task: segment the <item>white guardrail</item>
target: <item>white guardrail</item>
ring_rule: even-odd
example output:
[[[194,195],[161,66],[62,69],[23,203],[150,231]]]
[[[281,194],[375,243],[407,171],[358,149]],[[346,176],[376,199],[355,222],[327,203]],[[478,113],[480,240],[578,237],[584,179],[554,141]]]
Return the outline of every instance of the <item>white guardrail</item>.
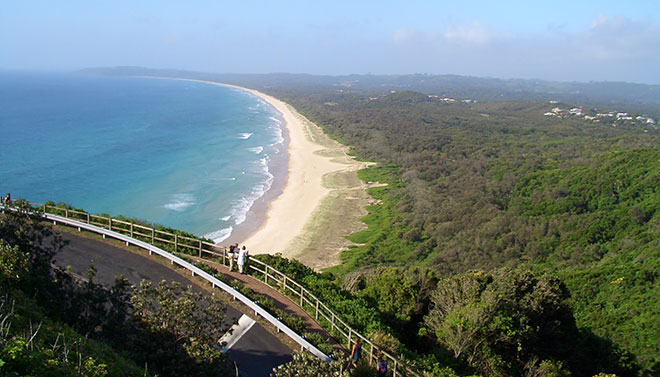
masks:
[[[176,264],[191,271],[192,276],[198,276],[210,282],[214,288],[217,287],[222,289],[247,306],[257,315],[261,316],[301,346],[301,350],[306,350],[322,360],[328,362],[332,361],[332,359],[272,315],[238,291],[237,290],[190,263],[155,246],[128,236],[110,230],[57,215],[46,213],[40,213],[45,218],[55,223],[53,224],[61,223],[107,236],[126,242],[127,245],[131,244],[144,249],[148,250],[150,255],[155,253],[171,261],[172,264]]]
[[[149,250],[150,254],[154,252],[169,259],[186,268],[210,281],[212,285],[220,287],[238,299],[239,292],[221,282],[216,283],[208,278],[218,280],[207,273],[154,245],[156,241],[173,246],[175,252],[179,249],[186,249],[201,258],[206,254],[223,259],[222,263],[225,267],[228,263],[226,250],[217,251],[217,245],[193,238],[183,236],[130,222],[90,214],[73,209],[61,208],[45,204],[27,203],[47,219],[59,222],[110,236]],[[297,299],[293,302],[318,321],[325,320],[328,324],[319,323],[328,331],[341,338],[349,350],[356,338],[363,340],[363,351],[371,365],[379,354],[391,362],[393,377],[410,375],[420,377],[420,375],[404,362],[376,346],[368,339],[353,329],[314,295],[300,284],[281,272],[254,257],[247,267],[256,273],[254,277],[273,289],[281,291],[287,295],[292,294]],[[304,344],[299,341],[300,336],[289,329],[297,338],[292,337],[303,349],[307,348],[312,353],[326,361],[331,359],[316,349],[303,339]],[[63,212],[64,216],[48,213],[49,209]],[[135,239],[134,236],[139,236],[151,241],[151,243]],[[284,324],[278,325],[271,321],[282,331]],[[77,220],[69,216],[78,216]],[[128,234],[118,233],[122,230]],[[260,270],[256,265],[263,266]],[[259,275],[264,275],[261,281]]]

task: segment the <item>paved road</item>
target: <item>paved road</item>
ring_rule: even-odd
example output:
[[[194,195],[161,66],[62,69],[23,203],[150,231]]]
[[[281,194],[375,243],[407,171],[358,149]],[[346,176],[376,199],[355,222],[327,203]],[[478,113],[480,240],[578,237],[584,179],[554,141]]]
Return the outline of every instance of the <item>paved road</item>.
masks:
[[[147,258],[107,244],[103,242],[78,236],[71,233],[63,233],[63,237],[71,242],[60,253],[55,256],[55,264],[64,267],[70,266],[72,272],[87,277],[87,270],[92,260],[97,271],[95,281],[109,285],[114,284],[115,276],[122,275],[128,279],[131,284],[137,285],[141,280],[145,279],[157,282],[162,280],[175,281],[184,285],[191,285],[199,290],[199,288],[189,280],[172,270]],[[269,376],[270,371],[275,367],[291,360],[291,351],[276,338],[257,323],[241,338],[234,345],[228,353],[231,359],[237,362],[242,376],[249,377]],[[243,314],[228,306],[227,311],[228,320],[237,319]],[[245,313],[250,317],[254,313]]]

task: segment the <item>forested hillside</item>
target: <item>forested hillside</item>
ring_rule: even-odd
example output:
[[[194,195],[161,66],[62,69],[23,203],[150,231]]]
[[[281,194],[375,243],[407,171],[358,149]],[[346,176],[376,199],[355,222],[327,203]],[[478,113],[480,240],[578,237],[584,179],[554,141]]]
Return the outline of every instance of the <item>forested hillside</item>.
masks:
[[[367,289],[374,280],[372,270],[384,265],[427,268],[441,278],[455,279],[466,272],[521,267],[558,276],[566,285],[577,326],[611,341],[634,354],[645,373],[657,373],[660,360],[659,272],[660,262],[660,150],[660,138],[637,127],[619,127],[569,118],[551,118],[541,115],[553,105],[546,103],[443,103],[416,92],[396,92],[378,96],[332,91],[308,93],[273,89],[272,93],[284,97],[299,111],[351,148],[358,157],[379,162],[380,166],[361,172],[364,180],[387,182],[389,186],[372,189],[372,195],[381,200],[364,220],[370,228],[350,237],[363,245],[343,253],[344,265],[333,270],[347,276],[364,275]],[[420,319],[436,305],[416,287],[418,309],[407,313],[422,333],[433,330]],[[395,279],[391,286],[404,283]],[[411,287],[420,281],[412,278]],[[442,330],[437,339],[443,343]],[[381,293],[372,294],[376,301]]]
[[[625,111],[658,118],[657,87],[619,83],[556,83],[425,75],[324,77],[304,75],[221,75],[190,72],[121,68],[93,70],[103,74],[132,74],[185,77],[219,81],[253,88],[284,100],[352,150],[356,157],[379,163],[358,173],[363,180],[387,184],[369,190],[378,201],[363,219],[369,228],[349,237],[359,245],[342,254],[343,264],[318,275],[296,262],[278,259],[279,268],[291,274],[347,318],[348,322],[382,348],[410,360],[429,375],[440,376],[623,376],[660,376],[660,187],[660,138],[656,127],[625,121],[588,120],[583,117],[546,116],[553,108],[587,104],[599,107],[588,113]]]
[[[655,115],[660,113],[660,85],[653,85],[619,82],[566,82],[514,79],[503,79],[454,75],[410,74],[406,75],[344,75],[338,76],[280,73],[262,74],[219,74],[167,69],[154,69],[139,67],[107,67],[105,68],[90,68],[80,71],[84,73],[107,75],[181,77],[215,81],[240,85],[262,90],[275,88],[288,91],[313,90],[331,91],[340,89],[363,92],[381,93],[392,90],[421,92],[427,94],[444,95],[461,98],[469,98],[481,101],[540,101],[555,100],[588,105],[617,104],[625,103],[629,111],[632,106],[641,106]]]

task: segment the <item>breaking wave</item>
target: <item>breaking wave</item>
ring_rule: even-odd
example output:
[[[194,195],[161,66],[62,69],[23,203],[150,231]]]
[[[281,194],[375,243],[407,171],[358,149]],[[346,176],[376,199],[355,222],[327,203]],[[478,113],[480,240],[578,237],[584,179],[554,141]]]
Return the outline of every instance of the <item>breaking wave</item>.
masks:
[[[211,232],[203,236],[206,238],[209,238],[213,240],[215,244],[217,244],[223,241],[228,238],[231,234],[234,228],[230,226],[230,227],[218,230],[218,231]]]
[[[181,212],[187,208],[195,204],[195,199],[193,195],[186,193],[178,194],[173,195],[171,202],[164,205],[163,207],[174,211]]]
[[[239,134],[239,139],[241,139],[245,140],[249,138],[254,134],[252,133],[243,133]]]

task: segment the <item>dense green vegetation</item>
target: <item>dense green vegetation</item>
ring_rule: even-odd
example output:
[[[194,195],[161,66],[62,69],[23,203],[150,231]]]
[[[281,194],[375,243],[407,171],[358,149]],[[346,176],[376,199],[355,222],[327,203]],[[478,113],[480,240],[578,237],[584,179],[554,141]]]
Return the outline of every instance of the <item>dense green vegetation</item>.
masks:
[[[364,334],[380,348],[392,354],[398,355],[430,376],[484,375],[491,376],[593,376],[604,371],[615,372],[620,376],[634,376],[638,369],[630,354],[588,330],[577,327],[568,290],[559,279],[548,274],[539,274],[523,269],[498,269],[491,272],[469,272],[438,280],[429,270],[389,267],[346,274],[340,282],[333,273],[316,273],[298,262],[277,256],[261,255],[256,257],[301,282],[360,333]],[[303,363],[302,368],[309,364],[303,357],[293,361]]]
[[[405,282],[389,283],[373,278],[375,270],[384,264],[402,267],[419,266],[442,278],[451,278],[470,271],[529,268],[541,274],[549,273],[560,278],[568,288],[567,301],[581,333],[601,342],[614,341],[613,353],[623,355],[616,363],[623,369],[617,373],[632,375],[634,368],[626,359],[625,352],[631,352],[646,375],[660,372],[660,325],[657,314],[660,292],[658,285],[660,210],[660,141],[656,135],[633,127],[613,127],[577,119],[558,119],[541,116],[551,105],[534,103],[509,103],[445,104],[415,92],[390,93],[376,98],[355,92],[324,91],[308,92],[286,88],[272,88],[271,93],[284,98],[333,136],[350,146],[357,156],[382,163],[361,173],[364,180],[389,183],[370,192],[381,204],[368,208],[370,212],[364,219],[370,228],[350,237],[361,245],[343,254],[344,265],[331,270],[345,277],[361,275],[365,281],[355,294],[381,300],[384,291],[398,284],[405,288]],[[422,333],[433,335],[421,319],[436,305],[417,298],[417,312],[404,309],[411,305],[394,295],[402,312],[394,314],[391,308],[378,308],[397,335],[409,334],[413,322]],[[558,358],[574,375],[585,375],[564,359]],[[442,333],[436,333],[432,343],[443,345]],[[399,338],[409,345],[419,341],[405,336]],[[479,370],[486,375],[506,375],[514,372],[487,372]],[[595,369],[587,373],[610,372],[614,369]]]
[[[552,118],[541,115],[552,107],[546,100],[560,100],[658,116],[657,88],[615,83],[566,84],[421,75],[321,77],[301,75],[217,75],[171,71],[156,74],[222,81],[255,88],[287,101],[334,138],[351,147],[355,156],[380,163],[360,173],[363,179],[388,184],[370,190],[380,204],[368,208],[367,229],[350,237],[360,244],[341,255],[344,264],[320,275],[283,260],[273,261],[347,318],[352,326],[380,340],[382,347],[402,354],[433,375],[535,376],[660,375],[660,280],[660,211],[660,141],[657,130],[624,123],[617,126],[574,118]],[[443,103],[427,94],[476,99],[480,102]],[[154,74],[139,68],[130,68],[131,73]],[[634,102],[621,107],[615,101]]]
[[[60,236],[43,223],[38,215],[31,215],[26,203],[17,201],[18,211],[8,211],[0,216],[0,350],[0,374],[11,376],[143,376],[147,375],[170,376],[218,376],[229,372],[226,358],[216,347],[217,341],[229,328],[223,321],[225,308],[217,298],[163,282],[156,285],[143,282],[140,287],[131,287],[121,276],[109,290],[94,282],[95,269],[90,267],[86,281],[77,281],[61,269],[52,267],[52,259],[64,245]]]

